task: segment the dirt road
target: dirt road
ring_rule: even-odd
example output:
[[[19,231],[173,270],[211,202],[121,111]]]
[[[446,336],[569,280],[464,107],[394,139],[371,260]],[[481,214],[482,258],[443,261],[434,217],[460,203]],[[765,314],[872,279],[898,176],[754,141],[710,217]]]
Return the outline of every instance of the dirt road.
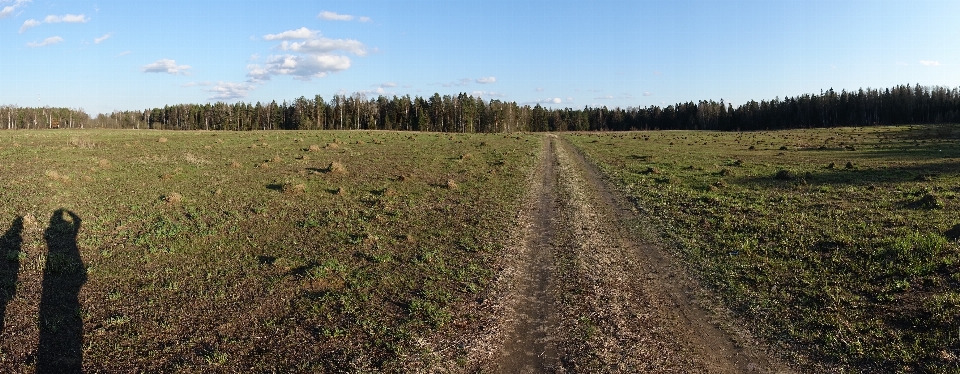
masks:
[[[522,214],[522,239],[514,257],[507,261],[503,283],[499,329],[494,328],[503,341],[479,366],[482,371],[515,372],[652,372],[705,373],[790,372],[772,359],[735,327],[736,323],[704,308],[697,301],[700,290],[661,248],[639,242],[637,232],[638,221],[629,205],[608,189],[595,169],[571,146],[555,136],[547,136],[541,165],[533,179],[528,207]]]

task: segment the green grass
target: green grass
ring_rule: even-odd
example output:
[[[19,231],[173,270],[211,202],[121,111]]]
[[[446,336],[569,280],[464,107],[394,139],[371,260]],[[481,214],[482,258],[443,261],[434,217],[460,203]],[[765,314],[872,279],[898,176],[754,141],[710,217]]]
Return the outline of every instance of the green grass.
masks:
[[[0,190],[0,220],[7,230],[17,217],[33,214],[43,230],[55,210],[65,208],[83,219],[77,241],[88,278],[79,296],[82,311],[84,363],[90,371],[396,371],[426,350],[418,341],[455,332],[454,322],[473,323],[471,316],[457,314],[457,305],[473,300],[487,286],[524,190],[526,177],[541,148],[539,137],[528,135],[459,135],[380,132],[172,132],[122,131],[10,131],[0,133],[4,188]],[[26,234],[22,252],[3,255],[20,261],[18,297],[7,307],[6,329],[30,329],[30,300],[38,296],[44,262],[70,270],[76,265],[53,258],[47,262],[43,236]],[[24,371],[32,367],[30,352],[35,341],[26,336],[2,340],[0,371]],[[338,162],[344,170],[330,170]]]
[[[747,133],[683,132],[638,132],[611,134],[569,134],[564,137],[580,148],[629,195],[670,246],[753,327],[758,334],[823,363],[855,371],[957,371],[960,342],[960,246],[957,241],[960,221],[960,126],[917,126],[911,127],[847,128]]]

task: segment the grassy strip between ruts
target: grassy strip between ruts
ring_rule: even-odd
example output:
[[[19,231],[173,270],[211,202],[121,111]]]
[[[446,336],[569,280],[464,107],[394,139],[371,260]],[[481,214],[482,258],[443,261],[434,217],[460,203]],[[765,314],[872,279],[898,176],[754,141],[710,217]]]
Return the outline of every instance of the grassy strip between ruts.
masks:
[[[564,135],[605,172],[658,227],[666,244],[676,249],[702,280],[718,291],[728,305],[754,326],[756,333],[825,366],[864,372],[958,371],[960,351],[960,215],[960,126],[916,126],[904,127],[849,128],[740,133],[694,132],[644,132]]]
[[[540,151],[540,137],[531,135],[462,135],[380,132],[178,132],[122,131],[13,131],[0,133],[0,158],[3,162],[0,216],[4,224],[2,292],[8,295],[0,351],[0,372],[23,372],[37,365],[37,335],[71,319],[68,315],[49,326],[36,326],[44,273],[74,274],[85,282],[79,296],[84,368],[91,371],[293,371],[310,372],[368,370],[399,371],[407,363],[429,355],[429,348],[419,343],[436,334],[448,334],[473,318],[452,313],[455,303],[472,299],[488,285],[506,230],[510,230],[528,175]],[[73,212],[80,227],[75,239],[83,264],[62,264],[47,258],[51,235],[46,222],[60,222],[59,208]]]

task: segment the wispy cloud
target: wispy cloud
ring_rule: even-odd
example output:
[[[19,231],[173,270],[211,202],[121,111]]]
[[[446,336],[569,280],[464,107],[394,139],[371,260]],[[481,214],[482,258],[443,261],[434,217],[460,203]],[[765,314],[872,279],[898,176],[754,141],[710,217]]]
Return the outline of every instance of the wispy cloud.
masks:
[[[99,44],[104,41],[112,37],[112,33],[108,33],[98,38],[94,39],[94,43],[97,44]]]
[[[55,36],[44,39],[42,42],[33,42],[27,43],[27,46],[35,48],[38,47],[42,47],[59,43],[64,41],[64,39],[58,36]]]
[[[145,73],[166,73],[174,75],[188,75],[187,69],[188,70],[192,68],[188,65],[177,65],[175,60],[167,59],[161,59],[153,63],[145,65],[140,70]]]
[[[8,17],[17,11],[21,7],[25,4],[30,2],[30,0],[16,0],[13,5],[6,6],[0,9],[0,19]]]
[[[124,51],[118,54],[117,57],[125,56],[130,54],[132,52],[128,50],[129,51]]]
[[[537,87],[536,90],[538,92],[543,92],[544,90],[545,89],[541,87]]]
[[[301,27],[300,29],[285,31],[281,33],[275,34],[268,34],[263,36],[263,39],[268,41],[277,40],[305,39],[310,39],[315,37],[319,35],[319,31],[311,30],[305,27]]]
[[[927,66],[939,66],[940,64],[940,62],[939,61],[927,60],[921,60],[918,62],[922,65]]]
[[[42,22],[35,19],[29,19],[25,21],[19,30],[19,34],[27,30],[45,23],[49,24],[56,23],[85,23],[89,21],[89,18],[82,14],[79,15],[68,14],[64,15],[48,15]]]
[[[653,96],[653,93],[649,92],[650,91],[645,91],[644,93],[643,91],[643,96]]]
[[[596,100],[608,100],[613,99],[615,98],[611,95],[606,95],[597,97],[593,98]]]
[[[491,84],[496,82],[496,78],[492,76],[488,77],[483,77],[476,79],[476,83],[485,84]]]
[[[558,97],[554,98],[552,98],[540,99],[524,103],[525,104],[531,105],[540,104],[559,104],[564,103],[562,99]]]
[[[317,17],[317,18],[330,21],[352,21],[355,19],[360,22],[366,23],[371,21],[371,18],[364,16],[356,17],[352,15],[344,14],[340,14],[335,12],[329,11],[322,11]]]
[[[252,83],[269,80],[275,75],[289,75],[299,80],[309,81],[313,78],[321,78],[332,72],[342,71],[350,68],[352,64],[350,58],[339,52],[349,53],[359,56],[368,55],[367,47],[359,41],[350,39],[331,39],[322,36],[320,32],[303,27],[302,28],[263,36],[264,40],[272,41],[281,40],[281,44],[274,48],[292,53],[268,56],[263,64],[248,64],[248,82]]]
[[[475,97],[506,97],[507,95],[502,93],[489,91],[474,91],[470,94]]]
[[[207,100],[222,100],[227,101],[239,99],[246,97],[250,91],[256,88],[253,84],[248,83],[222,82],[213,85],[213,87],[203,90],[215,94]]]
[[[48,15],[44,20],[45,23],[62,23],[60,22],[69,23],[85,23],[89,21],[89,18],[82,14],[76,15],[71,14],[67,14],[62,16],[56,15]]]
[[[41,24],[41,22],[37,20],[33,19],[29,19],[23,22],[23,24],[19,30],[19,33],[22,33],[28,29],[35,27]]]

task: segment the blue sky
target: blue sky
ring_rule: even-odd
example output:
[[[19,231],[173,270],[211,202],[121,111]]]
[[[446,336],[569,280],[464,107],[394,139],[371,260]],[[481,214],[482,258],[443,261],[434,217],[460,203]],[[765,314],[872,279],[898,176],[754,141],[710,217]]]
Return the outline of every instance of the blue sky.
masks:
[[[80,107],[91,113],[142,109],[179,103],[280,101],[320,94],[327,100],[339,93],[363,92],[368,96],[455,94],[463,92],[487,98],[558,107],[670,105],[679,102],[721,98],[734,103],[819,92],[823,89],[885,88],[899,84],[960,86],[960,1],[776,1],[513,0],[379,1],[160,1],[0,0],[0,105]]]

